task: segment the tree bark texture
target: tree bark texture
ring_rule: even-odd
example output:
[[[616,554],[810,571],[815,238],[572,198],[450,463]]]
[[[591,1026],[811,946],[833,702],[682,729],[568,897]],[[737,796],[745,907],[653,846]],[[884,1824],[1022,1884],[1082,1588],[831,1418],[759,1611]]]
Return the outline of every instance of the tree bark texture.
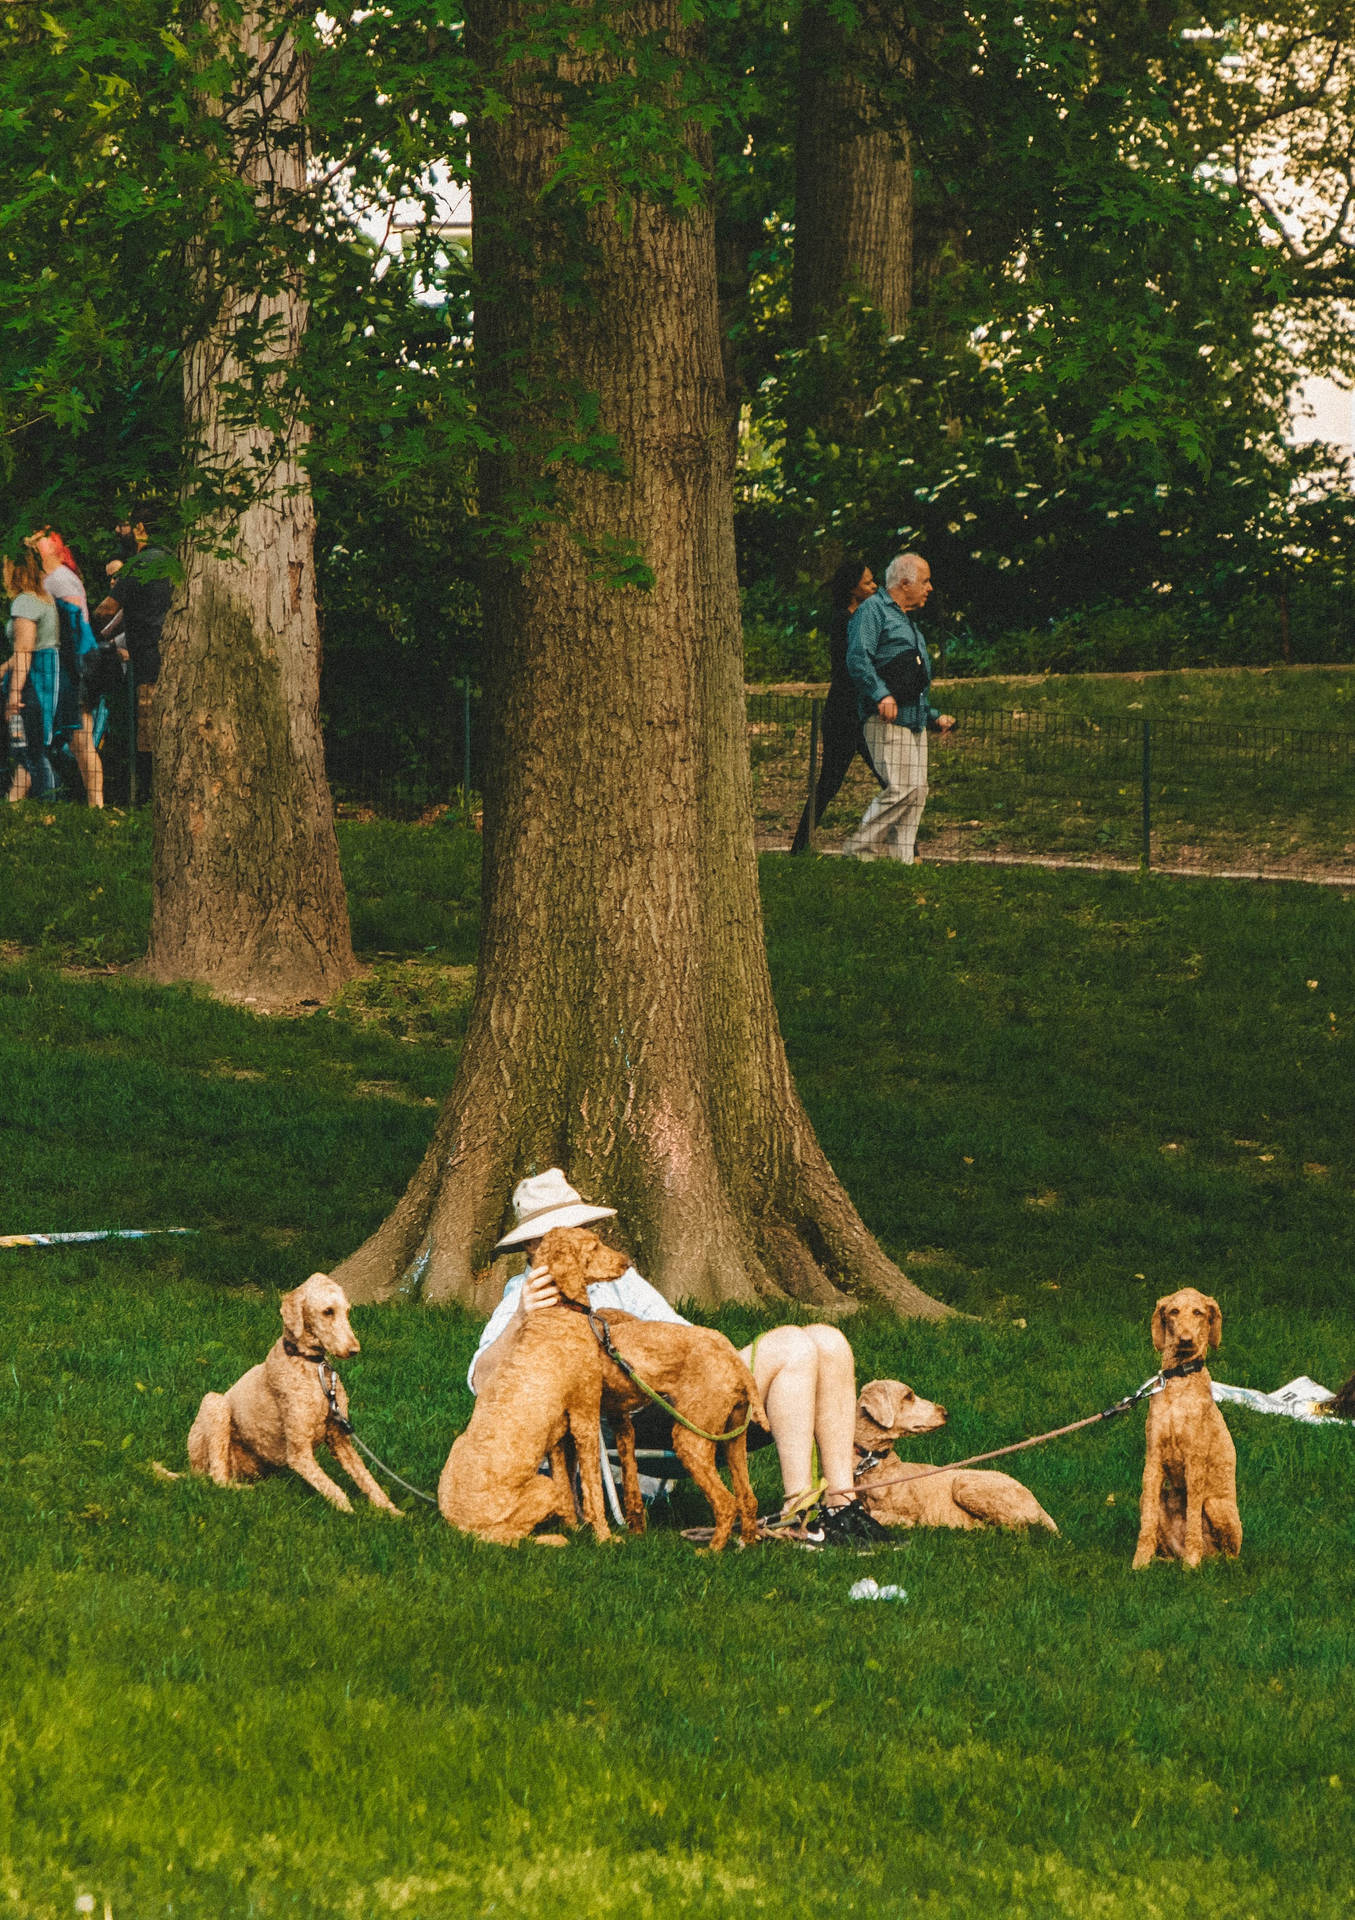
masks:
[[[201,256],[201,288],[211,321],[183,358],[187,429],[206,468],[219,475],[259,474],[241,518],[207,523],[217,552],[194,539],[184,553],[185,579],[169,618],[155,702],[153,904],[147,970],[155,979],[201,981],[221,996],[267,1008],[327,999],[356,972],[319,726],[320,631],[315,587],[313,504],[304,466],[305,428],[295,417],[281,430],[252,419],[232,399],[233,390],[262,367],[264,396],[285,412],[292,404],[285,379],[301,348],[308,310],[294,275],[284,270],[273,292],[231,284],[231,260],[207,238]],[[269,31],[267,8],[254,3],[232,31],[247,59],[249,79],[214,109],[225,118],[238,171],[269,218],[282,220],[305,187],[306,64],[289,36]],[[252,368],[242,361],[241,328],[252,342]]]
[[[884,315],[891,334],[906,331],[912,296],[912,163],[908,130],[895,114],[885,113],[869,81],[886,70],[907,68],[902,27],[893,24],[889,0],[867,13],[859,36],[851,43],[823,0],[806,0],[801,13],[799,97],[796,148],[796,209],[792,275],[792,330],[801,342],[838,313],[851,293],[863,294]]]
[[[642,1270],[671,1299],[700,1303],[788,1296],[830,1313],[862,1296],[904,1312],[937,1316],[945,1310],[909,1283],[867,1233],[816,1141],[788,1069],[768,977],[754,848],[711,208],[676,214],[645,199],[622,222],[608,206],[573,214],[544,197],[562,142],[548,75],[515,72],[509,116],[480,128],[474,155],[477,367],[485,418],[502,426],[513,393],[548,387],[562,369],[594,396],[625,460],[624,479],[566,466],[559,477],[570,520],[549,526],[530,561],[485,583],[492,737],[485,801],[484,898],[477,990],[457,1078],[426,1157],[392,1216],[338,1272],[352,1299],[382,1299],[399,1290],[487,1309],[497,1301],[505,1273],[487,1262],[519,1177],[558,1164],[589,1199],[618,1208],[624,1238]],[[511,450],[483,465],[482,510],[494,514],[538,483],[548,415],[518,412]],[[652,591],[608,585],[589,556],[616,538],[632,541],[654,570]],[[523,8],[478,1],[468,13],[483,46],[523,19]],[[645,0],[630,16],[682,44],[681,0]]]

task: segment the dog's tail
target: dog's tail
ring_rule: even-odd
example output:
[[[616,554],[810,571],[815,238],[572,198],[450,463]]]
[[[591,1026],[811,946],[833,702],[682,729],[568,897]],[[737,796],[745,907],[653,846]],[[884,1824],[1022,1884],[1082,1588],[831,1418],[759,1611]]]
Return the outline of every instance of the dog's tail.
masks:
[[[771,1431],[768,1416],[763,1401],[750,1372],[749,1377],[748,1418],[754,1424],[769,1432]]]

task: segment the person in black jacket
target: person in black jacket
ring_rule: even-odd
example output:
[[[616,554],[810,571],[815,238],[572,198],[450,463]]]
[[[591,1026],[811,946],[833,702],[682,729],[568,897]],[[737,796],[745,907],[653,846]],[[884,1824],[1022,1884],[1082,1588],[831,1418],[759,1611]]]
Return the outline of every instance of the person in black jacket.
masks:
[[[111,579],[109,593],[90,616],[101,638],[116,638],[125,659],[130,658],[136,689],[137,733],[137,784],[143,797],[150,793],[152,770],[152,723],[154,687],[160,673],[162,629],[174,595],[175,564],[168,551],[155,540],[155,517],[151,507],[136,508],[130,530],[135,549]]]
[[[831,680],[821,719],[821,765],[813,806],[814,822],[820,821],[840,789],[858,751],[882,785],[885,785],[866,750],[859,714],[856,690],[847,670],[846,659],[849,617],[878,590],[868,564],[861,558],[850,558],[839,566],[828,585],[830,603],[829,640]],[[810,828],[810,804],[806,803],[790,851],[796,854],[808,851]]]

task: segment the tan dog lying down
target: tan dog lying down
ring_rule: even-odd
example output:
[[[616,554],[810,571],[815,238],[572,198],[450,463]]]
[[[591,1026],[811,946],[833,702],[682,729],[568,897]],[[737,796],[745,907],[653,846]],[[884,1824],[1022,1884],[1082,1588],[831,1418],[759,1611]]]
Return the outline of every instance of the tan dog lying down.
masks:
[[[753,1377],[726,1336],[713,1329],[642,1320],[613,1308],[597,1314],[606,1325],[614,1348],[636,1373],[686,1418],[709,1435],[732,1433],[749,1419],[766,1428],[767,1417]],[[722,1445],[734,1491],[731,1496],[717,1469],[717,1443],[693,1433],[674,1421],[672,1447],[710,1504],[715,1524],[709,1551],[722,1551],[738,1518],[741,1542],[749,1546],[759,1538],[756,1501],[748,1474],[746,1432]],[[603,1413],[615,1422],[618,1456],[622,1469],[626,1519],[631,1531],[642,1532],[645,1525],[631,1416],[650,1402],[615,1363],[608,1359],[604,1368]],[[629,1262],[612,1254],[617,1278]]]
[[[585,1518],[600,1542],[609,1538],[601,1476],[599,1429],[603,1373],[602,1351],[585,1315],[561,1305],[537,1309],[523,1318],[503,1359],[478,1398],[468,1427],[453,1444],[438,1483],[438,1506],[448,1524],[487,1541],[513,1546],[550,1518],[575,1527],[578,1517],[564,1445],[567,1436],[572,1440],[580,1477]],[[614,1256],[593,1235],[578,1228],[555,1228],[542,1238],[536,1264],[548,1267],[563,1298],[586,1305],[588,1282],[613,1277]],[[542,1544],[565,1544],[561,1534],[535,1535]],[[547,1456],[552,1464],[549,1475],[538,1470]]]
[[[363,1464],[348,1434],[336,1425],[317,1363],[329,1357],[345,1359],[361,1351],[348,1319],[348,1301],[341,1285],[319,1272],[281,1298],[284,1333],[262,1361],[226,1392],[205,1394],[188,1437],[188,1456],[193,1473],[208,1475],[219,1484],[255,1480],[270,1472],[289,1467],[341,1511],[352,1512],[349,1496],[320,1467],[313,1450],[323,1443],[372,1504],[403,1517]],[[342,1384],[334,1377],[334,1394],[341,1414],[346,1418],[348,1401]]]
[[[1208,1349],[1218,1346],[1221,1335],[1221,1313],[1217,1301],[1190,1286],[1158,1300],[1150,1323],[1153,1342],[1164,1364],[1164,1386],[1149,1402],[1138,1542],[1132,1564],[1138,1570],[1157,1557],[1181,1560],[1192,1568],[1213,1554],[1238,1555],[1243,1531],[1236,1496],[1236,1452],[1231,1436],[1211,1393],[1211,1378],[1203,1363]]]
[[[1057,1525],[1025,1487],[1006,1473],[966,1468],[936,1472],[922,1465],[900,1461],[892,1446],[901,1435],[933,1431],[947,1422],[946,1408],[918,1397],[909,1385],[886,1379],[869,1383],[859,1395],[855,1433],[858,1464],[855,1482],[867,1511],[884,1526],[972,1528],[989,1525],[1011,1528],[1041,1526],[1057,1534]]]

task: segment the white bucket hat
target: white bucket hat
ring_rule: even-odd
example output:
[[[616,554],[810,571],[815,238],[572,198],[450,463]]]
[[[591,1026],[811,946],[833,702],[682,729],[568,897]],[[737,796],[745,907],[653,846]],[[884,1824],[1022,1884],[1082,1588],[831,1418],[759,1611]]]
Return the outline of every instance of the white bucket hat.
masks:
[[[582,1225],[614,1216],[616,1209],[588,1204],[568,1182],[560,1169],[554,1168],[520,1181],[512,1196],[515,1226],[496,1243],[495,1251],[507,1250],[538,1238],[554,1228]]]

